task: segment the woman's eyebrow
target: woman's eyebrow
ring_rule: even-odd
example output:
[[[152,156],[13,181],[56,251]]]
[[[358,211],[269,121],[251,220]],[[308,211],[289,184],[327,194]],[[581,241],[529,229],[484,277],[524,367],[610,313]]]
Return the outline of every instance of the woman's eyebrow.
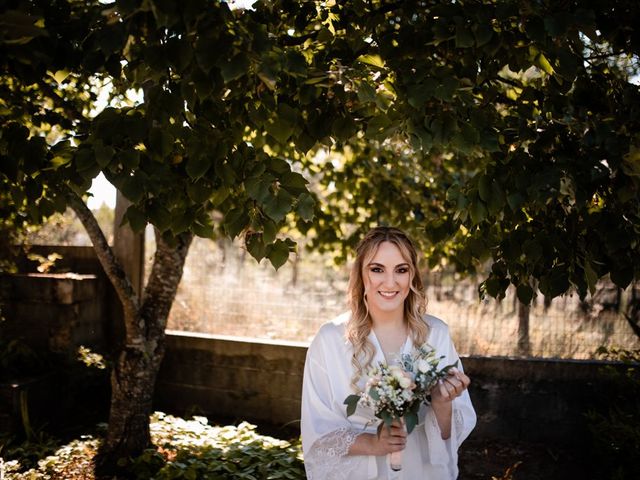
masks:
[[[367,264],[368,267],[373,266],[386,267],[386,266],[380,263],[374,262],[369,262],[371,263]],[[395,265],[394,269],[395,268],[402,267],[407,267],[410,265],[407,263],[400,263],[402,264]]]
[[[371,262],[366,265],[368,266],[376,266],[385,267],[385,265],[375,262]]]

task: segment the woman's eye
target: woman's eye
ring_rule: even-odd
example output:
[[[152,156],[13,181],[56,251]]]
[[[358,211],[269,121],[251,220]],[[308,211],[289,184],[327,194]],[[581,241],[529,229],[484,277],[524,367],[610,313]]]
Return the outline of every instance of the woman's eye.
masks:
[[[371,272],[377,273],[381,273],[383,270],[379,267],[372,267],[371,270]]]
[[[403,268],[399,268],[397,271],[397,273],[399,273],[403,274],[408,272],[409,270],[408,268],[404,267]]]

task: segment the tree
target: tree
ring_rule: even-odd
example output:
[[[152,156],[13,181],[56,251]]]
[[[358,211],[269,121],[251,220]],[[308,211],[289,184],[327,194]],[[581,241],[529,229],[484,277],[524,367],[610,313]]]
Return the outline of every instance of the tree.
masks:
[[[554,297],[574,288],[583,296],[607,273],[621,288],[640,276],[639,225],[638,87],[629,81],[636,70],[639,40],[634,30],[639,11],[633,2],[492,2],[406,1],[300,2],[288,0],[258,2],[252,11],[230,10],[225,3],[206,0],[120,0],[107,5],[94,1],[12,1],[0,8],[3,108],[0,112],[0,171],[4,192],[14,208],[35,221],[70,205],[85,225],[99,258],[125,309],[126,339],[112,372],[112,404],[103,464],[139,452],[149,444],[148,417],[155,378],[164,350],[164,329],[192,236],[243,235],[247,250],[258,260],[266,257],[278,269],[296,246],[277,232],[291,224],[311,238],[316,249],[353,244],[369,226],[378,222],[399,224],[419,238],[433,265],[446,260],[465,273],[488,261],[493,265],[481,291],[498,298],[513,283],[523,304],[532,301],[534,280],[543,294]],[[133,203],[124,218],[137,231],[153,223],[158,247],[150,278],[141,297],[136,296],[82,198],[100,171]],[[92,117],[99,85],[111,87],[111,106]],[[141,101],[126,101],[131,90],[143,93]]]

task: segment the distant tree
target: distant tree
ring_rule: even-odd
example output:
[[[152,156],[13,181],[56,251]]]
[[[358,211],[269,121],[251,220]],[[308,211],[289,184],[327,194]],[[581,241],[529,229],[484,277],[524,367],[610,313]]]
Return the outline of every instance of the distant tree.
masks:
[[[149,444],[148,418],[156,374],[164,351],[164,329],[192,236],[243,235],[247,251],[258,260],[266,257],[276,268],[286,262],[294,242],[277,235],[284,226],[294,224],[319,250],[352,245],[373,223],[393,223],[408,229],[423,245],[433,266],[444,260],[469,273],[488,260],[493,266],[480,291],[499,298],[512,283],[524,305],[535,296],[534,283],[550,298],[575,288],[582,297],[607,273],[620,288],[639,276],[640,94],[631,79],[637,72],[639,11],[635,1],[514,2],[387,1],[317,2],[282,0],[256,3],[252,11],[233,10],[214,0],[121,0],[106,5],[96,1],[15,1],[0,6],[0,50],[2,61],[0,125],[0,176],[15,209],[34,221],[71,206],[85,226],[125,309],[126,340],[112,373],[112,406],[103,458],[106,465],[140,451]],[[99,171],[133,203],[124,217],[136,231],[151,223],[156,230],[157,249],[149,280],[140,298],[134,292],[82,197]],[[92,117],[99,85],[111,87],[111,107]],[[142,92],[142,101],[127,101],[129,91]]]

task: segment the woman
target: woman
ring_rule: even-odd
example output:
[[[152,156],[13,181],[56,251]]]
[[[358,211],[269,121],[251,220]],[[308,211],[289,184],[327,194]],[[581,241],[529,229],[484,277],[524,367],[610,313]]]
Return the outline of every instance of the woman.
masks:
[[[305,365],[302,401],[301,432],[307,477],[311,480],[417,479],[448,480],[458,478],[457,449],[475,425],[476,417],[467,390],[469,379],[461,369],[451,369],[448,376],[431,390],[431,405],[422,405],[419,416],[420,423],[409,436],[398,421],[389,429],[383,428],[379,437],[375,432],[379,421],[372,410],[359,406],[354,414],[347,418],[344,400],[349,395],[363,390],[369,367],[384,361],[390,363],[401,354],[411,352],[413,347],[428,343],[442,359],[439,367],[453,364],[459,359],[450,337],[447,325],[433,316],[425,315],[426,299],[418,269],[416,251],[412,243],[402,231],[388,227],[377,227],[370,231],[358,246],[349,284],[349,302],[351,311],[322,326],[309,348]],[[403,450],[402,471],[396,472],[389,467],[389,453]]]

